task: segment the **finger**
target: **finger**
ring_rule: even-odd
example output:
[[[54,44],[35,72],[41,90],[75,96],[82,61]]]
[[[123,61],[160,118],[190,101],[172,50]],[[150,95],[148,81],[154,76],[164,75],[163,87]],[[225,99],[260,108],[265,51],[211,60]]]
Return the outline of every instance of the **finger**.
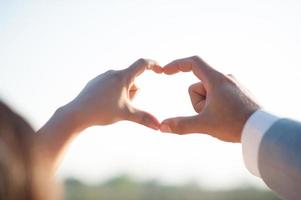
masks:
[[[134,83],[130,88],[128,92],[128,97],[129,95],[130,100],[133,100],[139,90],[139,89]]]
[[[196,83],[190,86],[188,90],[190,96],[192,101],[192,104],[195,104],[199,102],[200,101],[205,99],[207,94],[206,90],[202,82],[197,82],[199,83]]]
[[[163,73],[163,68],[159,65],[157,64],[153,66],[152,70],[156,73],[160,74]]]
[[[158,130],[160,126],[160,123],[154,116],[147,112],[143,111],[142,111],[131,106],[129,106],[129,111],[127,115],[127,120],[135,122],[150,128],[156,130]]]
[[[146,70],[151,70],[157,73],[161,73],[163,72],[163,68],[161,66],[160,67],[156,61],[148,59],[140,59],[135,62],[128,68],[126,70],[130,71],[129,72],[130,79],[133,80],[138,76],[144,72]]]
[[[205,105],[206,101],[206,91],[204,86],[202,82],[198,82],[200,83],[196,83],[190,86],[188,91],[190,96],[191,102],[195,111],[198,113],[201,112]]]
[[[200,132],[201,131],[199,127],[199,118],[196,114],[196,116],[183,117],[179,117],[167,119],[162,122],[160,126],[160,130],[163,132],[175,133],[179,134],[196,133]]]
[[[220,73],[211,67],[200,58],[198,56],[194,56],[192,57],[191,57],[180,59],[173,61],[165,66],[164,67],[163,69],[164,73],[169,75],[174,74],[180,72],[187,72],[192,71],[195,75],[197,77],[201,80],[206,84],[213,80],[216,75]]]
[[[204,100],[201,101],[195,104],[193,104],[193,107],[196,113],[200,113],[204,108],[206,104],[206,101]]]

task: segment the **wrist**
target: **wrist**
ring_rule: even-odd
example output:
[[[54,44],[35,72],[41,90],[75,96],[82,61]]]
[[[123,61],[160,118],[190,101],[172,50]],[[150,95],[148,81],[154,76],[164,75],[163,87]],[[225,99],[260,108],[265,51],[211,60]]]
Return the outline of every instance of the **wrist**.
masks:
[[[78,115],[75,110],[71,109],[67,105],[61,107],[57,109],[53,115],[49,120],[38,132],[36,139],[37,159],[44,159],[45,162],[48,162],[48,164],[51,168],[55,168],[60,156],[67,145],[82,129],[82,125],[79,121]]]
[[[244,128],[247,122],[253,114],[257,111],[261,109],[259,106],[258,107],[254,107],[249,109],[244,112],[242,110],[242,113],[244,113],[241,117],[242,121],[240,123],[238,134],[239,137],[237,138],[237,142],[241,142],[242,134]]]
[[[73,107],[71,104],[67,104],[67,105],[61,107],[56,110],[53,117],[54,117],[54,119],[63,125],[66,132],[72,133],[76,133],[81,131],[85,129],[86,127],[85,128],[82,118],[81,120],[81,115],[79,111]]]

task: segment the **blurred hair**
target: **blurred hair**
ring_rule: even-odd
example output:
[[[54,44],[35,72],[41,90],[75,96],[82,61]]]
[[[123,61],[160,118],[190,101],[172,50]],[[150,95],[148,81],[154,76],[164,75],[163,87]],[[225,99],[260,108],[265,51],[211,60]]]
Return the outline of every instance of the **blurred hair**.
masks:
[[[0,100],[0,200],[32,200],[45,199],[44,197],[48,196],[46,192],[47,188],[46,182],[48,182],[50,176],[40,176],[43,171],[43,167],[34,154],[37,150],[35,147],[35,132],[31,127],[22,117],[15,113],[2,102]],[[44,168],[47,171],[43,173],[43,175],[50,173]]]

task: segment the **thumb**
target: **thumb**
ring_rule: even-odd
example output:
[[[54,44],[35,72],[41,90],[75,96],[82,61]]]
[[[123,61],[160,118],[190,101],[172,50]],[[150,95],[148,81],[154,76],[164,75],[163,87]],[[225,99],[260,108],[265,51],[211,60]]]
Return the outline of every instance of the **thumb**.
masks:
[[[161,123],[160,128],[161,132],[175,133],[180,134],[197,133],[201,132],[201,129],[200,124],[202,124],[200,121],[199,115],[194,115],[196,116],[182,117],[170,118],[165,120]]]
[[[135,122],[150,128],[156,130],[158,130],[160,126],[160,124],[158,120],[151,114],[147,112],[140,110],[131,106],[129,109],[129,111],[128,115],[127,120]]]

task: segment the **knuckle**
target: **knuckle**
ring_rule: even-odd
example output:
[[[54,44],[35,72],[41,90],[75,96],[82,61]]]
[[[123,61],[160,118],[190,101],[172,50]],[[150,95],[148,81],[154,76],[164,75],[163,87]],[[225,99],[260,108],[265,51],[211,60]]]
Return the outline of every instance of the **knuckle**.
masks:
[[[146,114],[144,114],[141,116],[140,123],[145,124],[147,124],[151,122],[151,121],[150,117]]]
[[[190,132],[192,132],[188,130],[192,128],[187,126],[189,125],[184,122],[178,122],[177,125],[177,132],[180,134],[186,134]]]
[[[202,110],[198,107],[195,107],[194,105],[194,109],[196,113],[200,113],[201,111]]]
[[[169,123],[169,127],[172,132],[175,133],[179,133],[179,127],[177,127],[177,125],[175,121],[173,120],[172,119]]]
[[[192,60],[198,62],[202,59],[197,55],[195,55],[191,57]]]
[[[107,72],[107,76],[106,78],[111,81],[112,84],[116,84],[116,86],[121,84],[124,80],[125,78],[121,72],[120,71],[110,70]]]
[[[114,70],[109,70],[104,73],[108,74],[112,74],[116,71]]]
[[[213,86],[212,84],[213,88],[220,88],[224,86],[236,84],[232,78],[228,76],[221,73],[219,74],[215,77],[215,80]]]
[[[189,93],[193,93],[194,92],[198,90],[196,89],[203,87],[201,82],[196,82],[198,83],[195,83],[191,85],[188,87],[188,91]]]
[[[193,106],[194,109],[196,113],[200,113],[202,110],[202,106]]]
[[[188,89],[188,93],[192,93],[194,90],[194,85],[190,85]]]
[[[137,62],[142,64],[146,64],[148,62],[147,59],[143,58],[140,58],[140,60],[139,58]]]
[[[236,85],[236,80],[232,74],[228,74],[228,75],[221,76],[223,77],[223,81],[227,83],[228,84],[232,84]]]
[[[110,77],[111,80],[119,83],[120,81],[121,83],[124,78],[123,73],[120,71],[115,71],[113,70],[109,73]]]
[[[184,125],[186,125],[181,122],[183,121],[176,120],[172,120],[170,124],[170,127],[173,132],[180,134],[184,132]]]
[[[123,79],[124,75],[123,71],[115,71],[114,75],[116,76],[114,77],[120,80]]]

